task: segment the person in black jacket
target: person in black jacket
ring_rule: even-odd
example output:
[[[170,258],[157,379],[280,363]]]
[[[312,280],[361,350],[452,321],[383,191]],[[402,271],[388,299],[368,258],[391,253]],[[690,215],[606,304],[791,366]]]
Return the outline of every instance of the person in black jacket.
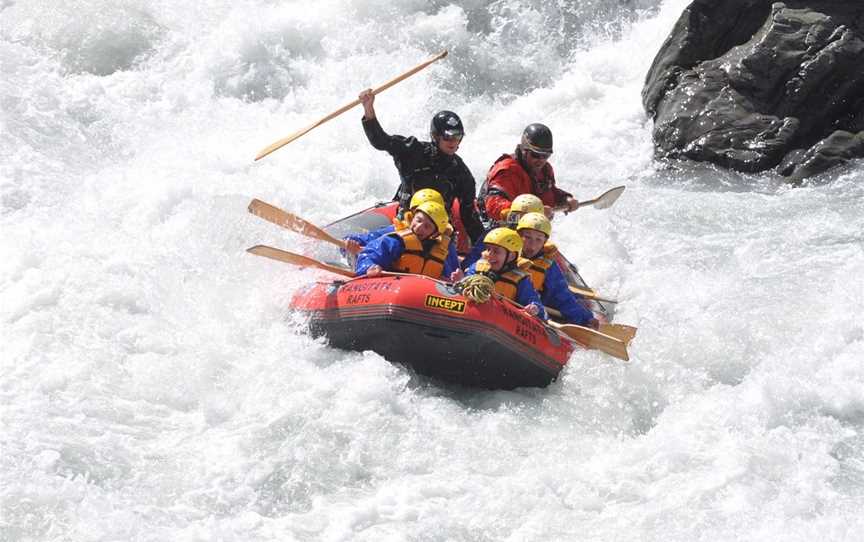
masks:
[[[461,223],[470,240],[475,241],[484,233],[475,204],[476,188],[474,177],[456,152],[464,135],[464,128],[457,114],[449,111],[440,111],[432,119],[430,130],[431,142],[422,142],[413,137],[387,134],[378,122],[374,108],[374,94],[368,89],[360,93],[359,99],[364,108],[362,123],[366,135],[373,148],[387,152],[392,156],[402,182],[393,200],[398,200],[403,211],[407,209],[412,194],[423,188],[436,189],[444,198],[447,210],[452,216],[451,207],[454,199],[459,199],[461,220],[453,220],[456,227]]]

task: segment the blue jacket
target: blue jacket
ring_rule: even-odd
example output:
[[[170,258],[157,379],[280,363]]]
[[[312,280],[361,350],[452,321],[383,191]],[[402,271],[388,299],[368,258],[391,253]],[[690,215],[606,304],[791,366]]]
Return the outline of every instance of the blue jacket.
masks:
[[[389,225],[364,233],[358,233],[345,236],[344,239],[357,241],[362,247],[364,247],[374,240],[382,236],[395,231],[395,226]],[[456,243],[455,238],[451,239],[451,244],[456,251]],[[343,254],[346,252],[342,249]]]
[[[539,309],[538,317],[542,320],[546,320],[547,316],[543,306],[543,302],[534,287],[529,276],[527,276],[517,283],[516,302],[524,307],[532,304],[537,305]],[[476,274],[476,262],[469,267],[465,275],[468,276]]]
[[[382,236],[395,231],[395,226],[391,224],[365,233],[358,233],[345,236],[344,239],[349,240],[354,240],[364,247],[374,240]]]
[[[485,248],[485,243],[481,240],[482,236],[472,247],[470,252],[462,261],[460,265],[463,270],[465,270],[472,266],[474,263],[482,257],[482,253]]]
[[[541,297],[544,305],[560,311],[568,323],[580,325],[585,325],[594,317],[592,312],[584,306],[570,290],[567,282],[557,263],[554,263],[546,273]]]
[[[369,242],[358,255],[355,269],[356,275],[365,275],[368,268],[375,264],[379,265],[385,270],[391,270],[393,265],[401,256],[405,249],[405,245],[401,237],[397,235],[383,235]],[[443,268],[443,279],[448,280],[451,273],[459,268],[458,256],[456,251],[455,244],[451,241]]]

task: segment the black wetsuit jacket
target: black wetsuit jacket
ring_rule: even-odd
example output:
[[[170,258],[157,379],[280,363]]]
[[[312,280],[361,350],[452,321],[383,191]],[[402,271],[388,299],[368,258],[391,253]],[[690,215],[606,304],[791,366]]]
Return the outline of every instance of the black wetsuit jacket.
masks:
[[[470,239],[474,242],[482,235],[483,229],[475,205],[475,197],[476,185],[473,176],[460,157],[441,153],[434,142],[422,142],[413,137],[387,134],[376,119],[363,118],[362,122],[365,133],[373,148],[387,152],[392,156],[402,181],[394,199],[399,201],[402,209],[407,209],[412,195],[418,190],[425,188],[431,188],[439,191],[444,199],[449,213],[454,197],[460,200],[460,217]]]

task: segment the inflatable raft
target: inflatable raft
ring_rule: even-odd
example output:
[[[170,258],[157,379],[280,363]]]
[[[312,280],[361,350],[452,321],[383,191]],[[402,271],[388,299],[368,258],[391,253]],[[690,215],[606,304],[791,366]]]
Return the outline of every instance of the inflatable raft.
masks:
[[[427,277],[412,275],[389,275],[373,278],[362,277],[343,281],[319,282],[296,294],[291,307],[307,315],[313,336],[326,336],[331,346],[349,350],[373,350],[389,360],[406,364],[422,374],[465,385],[497,389],[510,389],[523,386],[546,386],[556,378],[578,345],[512,304],[497,299],[480,305],[467,302],[452,286]]]
[[[480,305],[468,302],[452,285],[428,277],[399,274],[389,274],[375,278],[363,277],[314,283],[298,291],[291,300],[291,309],[306,315],[313,336],[324,336],[336,348],[359,351],[372,350],[392,361],[409,365],[419,373],[463,385],[495,389],[511,389],[524,386],[546,386],[556,378],[574,351],[583,347],[506,300],[495,299]],[[396,203],[390,203],[367,209],[323,228],[335,238],[351,233],[371,231],[390,224],[396,210]],[[561,267],[570,282],[577,287],[587,288],[575,268],[562,257]],[[346,267],[342,255],[332,251],[318,256],[330,260],[330,265]],[[606,307],[599,303],[585,301],[602,319],[609,316]]]

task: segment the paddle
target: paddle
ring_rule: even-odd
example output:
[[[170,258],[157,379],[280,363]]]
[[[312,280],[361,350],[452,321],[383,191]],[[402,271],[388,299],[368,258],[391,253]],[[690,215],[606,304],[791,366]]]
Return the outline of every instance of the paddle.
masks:
[[[313,267],[351,278],[356,277],[355,273],[346,269],[330,265],[311,258],[279,249],[263,245],[257,245],[247,249],[247,252],[279,261],[302,267]]]
[[[620,359],[629,360],[626,349],[626,345],[623,341],[590,328],[570,324],[566,325],[555,324],[551,320],[548,324],[587,348],[598,349]],[[301,267],[313,267],[351,278],[356,278],[355,273],[340,267],[333,266],[308,257],[264,245],[257,245],[246,250],[249,253]],[[520,308],[524,308],[516,302],[500,296],[499,297]]]
[[[612,356],[625,361],[629,361],[629,356],[626,343],[617,338],[589,328],[572,324],[559,324],[553,321],[547,321],[548,325],[571,338],[578,343],[588,348],[600,350]]]
[[[622,185],[608,190],[596,198],[589,200],[580,202],[576,209],[569,209],[568,205],[555,207],[554,211],[564,211],[565,214],[583,207],[593,206],[597,209],[605,209],[612,206],[622,194],[626,187]]]
[[[344,249],[346,246],[346,241],[335,238],[322,229],[300,217],[257,199],[253,199],[250,203],[248,207],[249,212],[268,221],[305,236],[321,240],[338,246]]]
[[[638,328],[632,326],[620,324],[602,324],[601,322],[599,330],[602,333],[615,337],[628,345],[636,335]]]
[[[256,161],[262,158],[304,135],[313,129],[351,109],[355,106],[360,104],[360,100],[357,99],[322,118],[306,128],[303,129],[273,143],[259,152],[254,161]],[[448,52],[445,50],[429,60],[422,63],[380,86],[372,90],[372,94],[378,94],[425,68],[431,64],[447,56]]]
[[[546,324],[561,333],[567,336],[586,348],[600,350],[612,356],[625,361],[629,361],[629,356],[627,352],[627,344],[618,338],[590,328],[573,324],[559,324],[551,320],[546,320]],[[515,301],[496,293],[496,297],[524,310],[526,308]]]
[[[613,205],[625,190],[626,186],[619,186],[608,190],[598,197],[594,199],[583,202],[581,202],[577,208],[593,205],[597,209],[605,209]]]
[[[601,302],[613,303],[617,304],[619,302],[617,300],[609,299],[601,297],[595,292],[589,289],[583,289],[572,285],[568,287],[572,293],[579,295],[583,297]]]
[[[601,323],[598,331],[604,334],[612,337],[624,343],[625,347],[629,344],[635,336],[638,330],[637,328],[629,325],[615,324]],[[549,315],[558,319],[563,319],[563,316],[561,312],[548,306],[545,309]]]

